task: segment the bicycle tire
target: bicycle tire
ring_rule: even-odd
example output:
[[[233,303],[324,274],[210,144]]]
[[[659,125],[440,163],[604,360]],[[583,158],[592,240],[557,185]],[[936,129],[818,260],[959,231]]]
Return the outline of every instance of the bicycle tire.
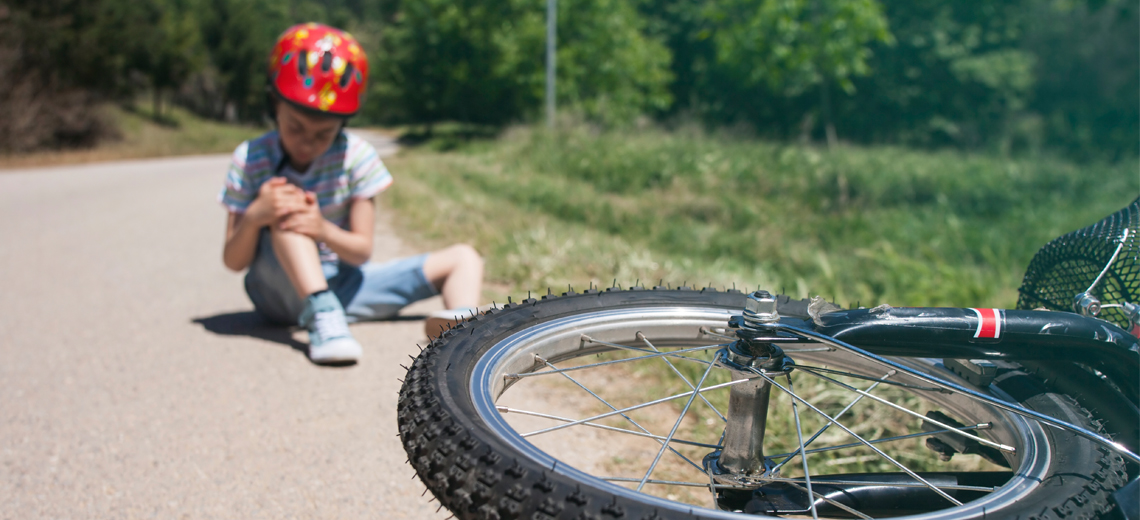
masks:
[[[743,307],[744,295],[736,291],[636,288],[629,290],[591,290],[581,294],[570,292],[512,303],[465,321],[433,340],[411,366],[400,393],[398,409],[399,432],[412,467],[434,496],[459,519],[519,519],[573,518],[577,520],[734,518],[732,513],[668,501],[587,478],[572,467],[535,455],[533,446],[498,430],[477,410],[471,384],[475,367],[490,349],[508,337],[564,319],[590,317],[623,309],[672,309],[707,308],[737,311]],[[1123,458],[1092,442],[1052,428],[1040,428],[1051,455],[1040,483],[1016,500],[1008,500],[995,509],[969,508],[971,502],[949,512],[956,518],[1094,518],[1109,513],[1115,505],[1109,496],[1126,482]],[[1039,381],[1022,371],[1010,370],[994,380],[994,386],[1033,410],[1099,431],[1099,423],[1071,397],[1049,392]],[[808,301],[777,298],[781,315],[807,318]]]

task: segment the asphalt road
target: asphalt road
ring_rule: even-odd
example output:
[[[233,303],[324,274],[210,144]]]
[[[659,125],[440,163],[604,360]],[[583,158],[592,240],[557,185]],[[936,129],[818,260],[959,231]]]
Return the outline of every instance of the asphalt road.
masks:
[[[226,270],[220,261],[225,212],[215,200],[228,162],[227,156],[206,156],[0,172],[0,406],[0,519],[77,518],[443,518],[408,465],[396,434],[396,400],[404,365],[424,339],[419,319],[353,325],[352,330],[366,349],[362,363],[348,368],[324,368],[311,365],[302,351],[305,337],[259,324],[244,293],[240,275]],[[385,226],[378,226],[375,260],[410,253]],[[431,301],[405,311],[414,315],[440,306]]]

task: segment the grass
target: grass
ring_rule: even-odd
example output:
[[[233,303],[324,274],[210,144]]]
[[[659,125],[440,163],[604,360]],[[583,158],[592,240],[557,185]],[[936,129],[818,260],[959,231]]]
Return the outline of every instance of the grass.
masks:
[[[112,104],[104,108],[122,134],[120,139],[106,141],[92,148],[73,150],[49,150],[22,154],[0,155],[0,168],[20,168],[157,157],[219,153],[230,153],[239,142],[262,134],[266,129],[256,127],[228,124],[201,118],[180,107],[167,107],[162,123],[156,122],[149,112],[143,109],[128,111]]]
[[[1140,191],[1137,163],[1078,165],[1055,159],[1015,159],[951,152],[928,152],[889,147],[845,147],[832,151],[693,132],[640,131],[599,133],[583,126],[550,132],[520,127],[496,139],[460,142],[442,137],[387,161],[399,180],[388,197],[406,233],[429,243],[470,242],[487,256],[488,280],[511,294],[588,284],[673,284],[762,287],[802,297],[819,294],[844,303],[1013,307],[1023,271],[1037,248],[1060,234],[1090,224],[1130,202]]]

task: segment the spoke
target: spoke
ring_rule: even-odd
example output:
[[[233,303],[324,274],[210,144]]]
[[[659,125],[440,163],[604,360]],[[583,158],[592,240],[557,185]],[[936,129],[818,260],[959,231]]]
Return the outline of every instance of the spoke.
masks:
[[[568,374],[562,373],[563,376],[612,410],[617,410],[617,408]],[[668,446],[669,439],[658,441],[664,446],[669,448],[669,450],[699,470],[703,472],[703,467],[697,464],[690,459],[673,448]],[[633,419],[624,413],[619,414],[640,430],[646,434],[650,434],[649,430],[643,427]],[[554,365],[540,356],[535,355],[535,358],[550,368],[556,370],[559,368]]]
[[[669,359],[663,357],[661,358],[683,382],[684,381],[689,388],[695,390],[696,387],[677,369]],[[717,409],[704,395],[698,394],[701,399],[723,422],[727,422],[726,417],[721,413]],[[643,333],[639,332],[635,335],[639,339],[655,352],[661,352],[649,340]]]
[[[709,480],[708,489],[712,498],[710,503],[711,507],[717,507],[717,496],[716,492],[717,486],[711,469],[711,465],[705,466],[705,472]],[[721,443],[723,443],[723,433],[722,435]]]
[[[695,487],[709,488],[710,484],[694,482],[661,480],[653,479],[645,480],[646,484],[672,485],[676,486]],[[604,480],[614,482],[621,482],[636,483],[642,480],[638,478],[620,477],[600,477]],[[741,486],[734,486],[722,484],[712,484],[712,486],[718,489],[751,489]]]
[[[801,448],[780,462],[770,470],[772,473],[776,472],[791,460],[803,452],[803,448],[811,444],[831,426],[831,423],[826,423],[814,434],[810,438]],[[837,419],[842,416],[864,397],[859,395],[834,417]],[[891,370],[867,389],[869,391],[875,388],[879,383],[884,381],[897,371]],[[807,452],[811,453],[815,450]]]
[[[770,343],[817,343],[816,341],[793,335],[791,336],[759,337],[753,338],[749,340]],[[717,332],[706,327],[701,327],[700,332],[707,335],[719,337],[731,341],[738,341],[738,337]],[[831,351],[835,350],[834,348],[826,347],[825,348],[808,350],[802,349],[791,349],[793,350],[783,349],[786,351],[795,351],[799,352],[810,351]]]
[[[587,422],[593,421],[618,414],[652,406],[692,395],[698,391],[689,391],[681,393],[632,406],[616,411],[609,412],[582,419],[576,420],[566,424],[526,433],[520,436],[525,438],[532,436],[551,432],[574,426]],[[719,384],[698,389],[702,393],[751,381],[757,378],[747,378]]]
[[[793,482],[786,482],[790,485],[802,491],[807,491],[813,496],[824,501],[853,515],[866,520],[873,520],[873,518],[845,505],[817,492],[809,490]],[[812,508],[814,513],[814,501],[812,501]]]
[[[1016,451],[1015,448],[991,441],[975,435],[970,434],[936,420],[930,418],[884,399],[858,389],[827,376],[813,372],[812,370],[804,370],[804,372],[833,383],[851,391],[858,393],[927,422],[942,428],[947,429],[959,435],[969,438],[996,449],[1012,453]]]
[[[873,444],[877,444],[907,439],[937,435],[943,433],[947,433],[951,431],[947,429],[940,429],[927,432],[922,432],[877,439],[867,441]],[[853,443],[806,450],[808,454],[824,452],[863,446],[863,443]],[[976,425],[959,428],[959,430],[989,429],[991,423],[981,423]],[[792,452],[770,456],[772,458],[787,457],[789,459],[799,453],[798,449],[796,452]]]
[[[795,400],[799,401],[819,414],[874,451],[882,457],[909,475],[917,481],[921,482],[941,496],[955,505],[962,505],[962,503],[931,484],[917,474],[882,451],[866,440],[813,405],[792,392],[781,385],[762,371],[749,367],[750,371],[759,375],[778,388],[779,388]]]
[[[717,332],[713,330],[706,327],[701,327],[700,332],[707,335],[718,337],[731,341],[737,340],[738,338],[725,334]]]
[[[549,371],[522,373],[507,374],[503,377],[510,379],[519,379],[530,377],[555,374],[564,372],[568,372],[608,365],[638,361],[667,356],[676,356],[691,360],[695,359],[676,355],[691,352],[708,350],[710,346],[702,346],[673,351],[656,353],[624,359],[614,360],[558,369]],[[642,349],[636,349],[639,351],[645,351]]]
[[[838,480],[827,478],[821,480],[817,478],[816,483],[822,485],[853,486],[869,486],[921,488],[926,486],[916,482],[896,482],[853,480]],[[754,487],[735,485],[651,479],[646,481],[646,484],[666,485],[709,488],[750,490]],[[995,492],[998,487],[960,485],[954,484],[941,484],[936,487],[943,489],[985,492]],[[798,484],[804,484],[804,479],[774,477],[755,477],[756,481],[786,483],[805,491],[807,490]],[[613,482],[624,482],[629,483],[640,482],[640,478],[622,477],[598,477],[603,480]],[[812,491],[814,496],[842,508],[846,507],[828,499],[825,495]],[[871,518],[851,509],[844,509],[848,512],[864,518]]]
[[[799,453],[805,452],[805,445],[803,440],[801,423],[797,405],[795,399],[792,399],[792,405],[795,422],[797,437],[799,445]],[[809,496],[814,497],[816,493],[813,493],[812,488],[809,469],[806,455],[801,458],[803,463],[804,478]],[[810,507],[813,519],[818,520],[818,514],[816,509],[814,500],[810,500]],[[788,385],[789,392],[794,392],[790,373],[785,375]],[[796,394],[792,393],[793,397]]]
[[[957,484],[937,484],[925,485],[918,482],[899,482],[852,480],[833,479],[826,477],[821,478],[818,475],[815,481],[817,485],[835,484],[836,485],[857,486],[861,485],[890,487],[891,486],[920,488],[933,486],[941,489],[992,492],[998,489],[998,487],[961,485]],[[804,483],[803,479],[776,477],[768,477],[758,476],[752,478],[757,481],[770,482],[779,482]]]
[[[635,490],[640,491],[652,474],[669,444],[683,420],[707,378],[716,364],[709,365],[689,397],[688,401],[682,409],[678,418],[656,456],[653,462]],[[714,363],[720,354],[720,351],[714,355]]]
[[[637,436],[662,440],[666,437],[610,426],[591,422],[581,423],[585,426]],[[501,406],[495,407],[502,413],[511,413],[550,419],[565,422],[570,422],[574,420],[558,416]],[[722,449],[723,446],[679,439],[675,439],[671,442],[682,444],[713,449]]]
[[[957,392],[1006,411],[1047,424],[1055,428],[1073,433],[1109,448],[1134,463],[1140,463],[1140,456],[1121,444],[1093,431],[1015,404],[1006,402],[994,397],[910,368],[850,344],[819,333],[783,324],[772,324],[769,328],[788,332],[853,353],[865,359],[872,360],[906,373],[917,379],[927,382],[953,392]]]
[[[871,381],[878,381],[890,385],[919,390],[939,392],[946,393],[943,389],[935,387],[927,387],[894,381],[886,381],[881,378],[877,379],[870,376],[820,367],[801,365],[795,367],[801,369],[808,371],[816,371],[829,373],[859,379]]]
[[[580,341],[594,343],[601,345],[610,346],[619,349],[645,353],[653,355],[653,351],[641,348],[604,341],[597,340],[587,335],[583,334]],[[662,353],[668,356],[695,362],[702,364],[709,364],[710,362],[702,359],[694,358],[680,355],[676,352]],[[685,350],[686,352],[692,351],[718,349],[728,346],[728,344],[716,344],[699,347],[693,347]]]

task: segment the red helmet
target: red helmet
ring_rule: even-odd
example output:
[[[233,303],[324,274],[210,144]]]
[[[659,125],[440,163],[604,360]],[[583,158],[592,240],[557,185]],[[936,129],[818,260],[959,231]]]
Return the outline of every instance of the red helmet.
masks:
[[[309,23],[296,25],[286,30],[278,39],[269,60],[268,72],[270,87],[278,97],[298,107],[311,111],[346,117],[356,114],[363,102],[368,74],[368,63],[365,53],[356,40],[346,32],[322,24]]]

